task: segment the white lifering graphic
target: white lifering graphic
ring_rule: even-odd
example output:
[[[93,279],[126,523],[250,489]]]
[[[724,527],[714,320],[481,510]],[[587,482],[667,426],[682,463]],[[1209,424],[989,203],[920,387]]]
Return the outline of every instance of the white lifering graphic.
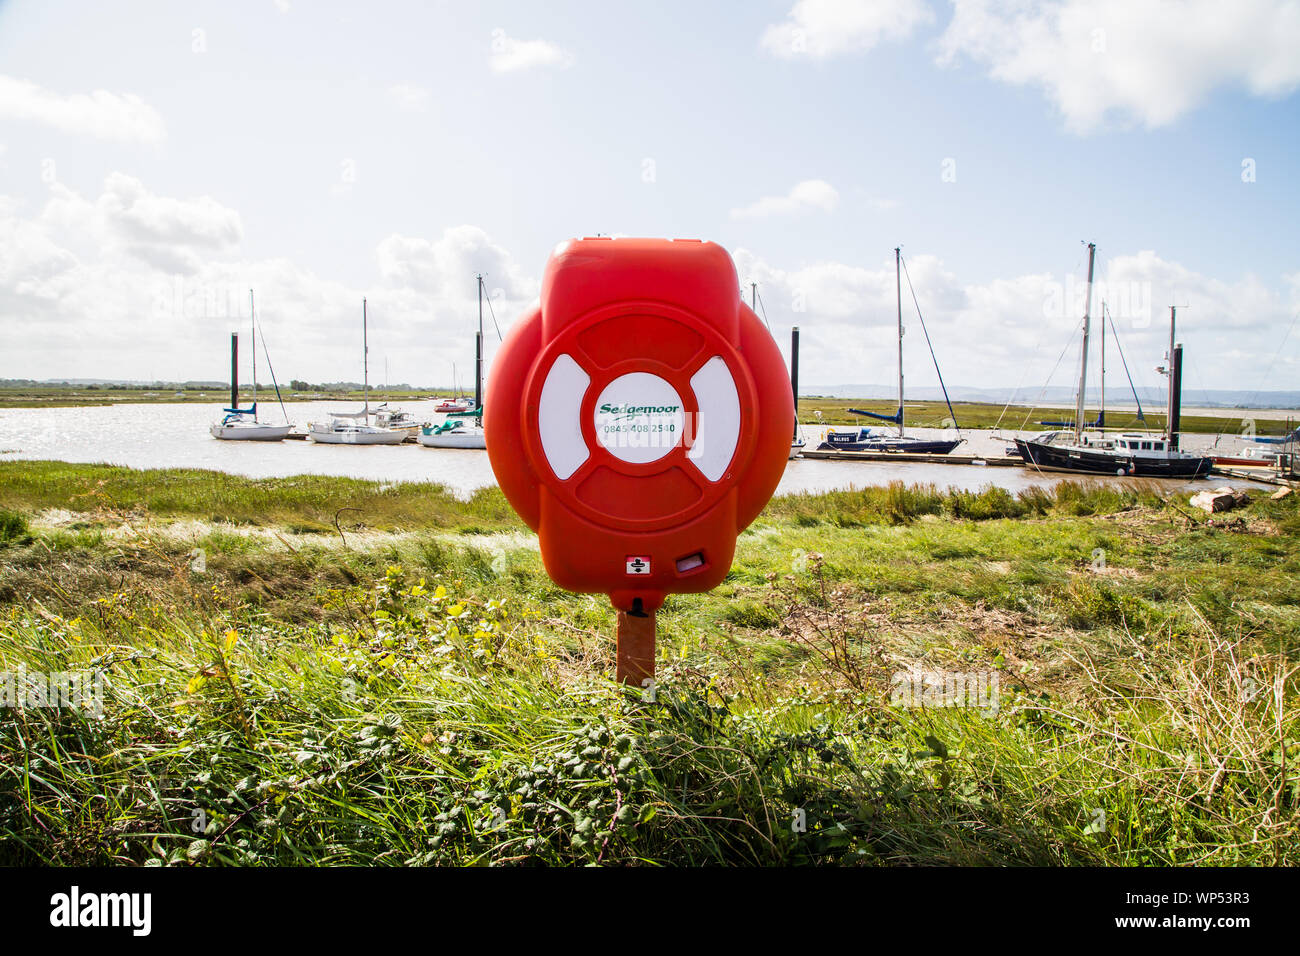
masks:
[[[699,414],[693,443],[687,456],[709,481],[716,482],[722,477],[733,456],[739,439],[740,419],[739,397],[735,383],[723,359],[715,355],[691,379],[691,385],[697,399]]]
[[[541,390],[539,406],[539,428],[541,444],[549,464],[559,479],[566,480],[590,457],[580,427],[580,409],[583,396],[590,382],[590,378],[569,354],[561,354],[552,365]]]
[[[740,406],[737,386],[723,358],[715,355],[696,372],[690,381],[699,412],[691,429],[681,397],[668,381],[650,373],[636,372],[623,375],[607,384],[596,401],[593,424],[598,443],[617,458],[634,465],[658,461],[685,440],[688,460],[712,483],[722,478],[739,442]],[[539,430],[542,450],[557,479],[566,480],[591,456],[582,434],[580,418],[583,398],[590,384],[590,377],[568,353],[557,356],[542,386],[539,405]]]

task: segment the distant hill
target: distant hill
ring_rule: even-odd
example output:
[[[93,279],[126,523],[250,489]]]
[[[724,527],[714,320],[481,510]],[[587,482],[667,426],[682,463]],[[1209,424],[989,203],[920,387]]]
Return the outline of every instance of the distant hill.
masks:
[[[119,380],[92,378],[70,378],[41,380],[19,379],[0,379],[0,387],[63,386],[86,387],[90,386],[107,387],[173,389],[187,388],[196,389],[229,389],[229,382],[203,381],[165,382],[161,381]]]

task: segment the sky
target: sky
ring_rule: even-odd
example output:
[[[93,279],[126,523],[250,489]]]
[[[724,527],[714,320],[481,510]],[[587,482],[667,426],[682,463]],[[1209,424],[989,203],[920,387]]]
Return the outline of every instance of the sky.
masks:
[[[227,379],[229,331],[247,329],[250,288],[278,379],[361,380],[361,298],[369,301],[371,380],[443,385],[472,376],[477,272],[487,273],[489,344],[535,300],[548,253],[562,239],[595,234],[711,238],[732,252],[741,283],[757,282],[766,318],[784,349],[792,325],[801,326],[803,391],[844,383],[889,383],[896,378],[894,247],[899,245],[947,383],[975,387],[1070,385],[1076,364],[1088,241],[1097,243],[1094,316],[1104,298],[1139,385],[1158,386],[1170,305],[1177,305],[1187,388],[1291,389],[1300,381],[1300,4],[1292,0],[1060,0],[661,2],[342,3],[270,0],[215,3],[2,1],[0,5],[0,378]],[[906,367],[910,385],[936,383],[905,281]]]

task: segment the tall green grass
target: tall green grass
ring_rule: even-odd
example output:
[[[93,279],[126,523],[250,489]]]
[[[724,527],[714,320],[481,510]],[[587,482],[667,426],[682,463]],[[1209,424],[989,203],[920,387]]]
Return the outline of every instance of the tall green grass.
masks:
[[[294,531],[317,507],[292,484],[262,483],[247,492],[284,523],[262,515],[175,532],[168,519],[221,513],[224,477],[189,472],[169,490],[161,476],[78,466],[54,486],[36,480],[50,466],[6,464],[3,507],[31,516],[50,506],[81,511],[79,522],[57,527],[21,517],[0,556],[0,672],[84,671],[104,679],[103,717],[75,708],[0,708],[0,863],[175,865],[270,864],[742,864],[1243,865],[1300,863],[1300,732],[1296,707],[1300,557],[1295,500],[1254,500],[1237,525],[1192,520],[1143,488],[970,493],[907,486],[778,498],[739,543],[734,571],[714,593],[670,599],[659,615],[659,683],[651,696],[610,682],[612,613],[604,597],[566,594],[549,584],[531,540],[509,516],[494,524],[488,504],[447,500],[426,524],[402,525],[403,492],[388,502],[397,535]],[[997,708],[922,706],[895,698],[897,673],[997,675]],[[365,494],[381,513],[387,489],[328,478],[306,486],[330,502]]]
[[[722,677],[745,660],[667,653],[653,695],[618,688],[602,677],[605,660],[584,659],[543,627],[516,618],[511,607],[439,590],[391,567],[356,604],[348,626],[286,626],[233,618],[216,597],[179,614],[126,598],[93,619],[13,613],[3,626],[3,667],[33,671],[87,669],[106,683],[103,718],[83,710],[24,709],[0,719],[0,862],[59,864],[782,864],[799,863],[1114,864],[1297,863],[1296,715],[1285,672],[1274,659],[1242,660],[1238,645],[1202,627],[1172,668],[1127,687],[1093,673],[1086,695],[1074,703],[1042,696],[1006,675],[997,712],[892,706],[887,686],[869,678],[836,692],[750,675],[740,684]],[[1150,635],[1133,646],[1154,653]]]
[[[498,488],[483,488],[463,501],[438,483],[384,483],[366,480],[307,475],[258,480],[221,472],[187,469],[140,470],[114,466],[25,461],[0,463],[0,507],[31,511],[58,508],[90,515],[103,511],[133,512],[144,511],[163,517],[187,517],[231,523],[270,526],[287,525],[302,531],[333,532],[336,526],[363,526],[383,530],[450,527],[468,522],[491,528],[518,526],[518,521]]]

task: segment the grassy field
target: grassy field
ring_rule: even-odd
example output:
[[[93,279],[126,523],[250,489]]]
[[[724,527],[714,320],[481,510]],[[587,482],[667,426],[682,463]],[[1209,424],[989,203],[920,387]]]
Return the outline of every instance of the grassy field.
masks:
[[[212,473],[8,461],[0,465],[0,673],[82,672],[102,676],[102,718],[83,707],[0,709],[0,863],[163,864],[1119,864],[1294,864],[1300,861],[1300,745],[1295,675],[1300,644],[1300,499],[1256,494],[1247,508],[1210,518],[1143,485],[970,492],[898,484],[859,491],[779,497],[741,538],[732,575],[710,595],[671,598],[659,616],[659,684],[648,694],[611,683],[612,613],[604,597],[562,593],[544,575],[534,540],[493,489],[462,503],[437,487],[301,478],[254,482]]]
[[[974,429],[1041,430],[1040,422],[1073,420],[1073,410],[1049,407],[1008,406],[980,403],[954,402],[955,420],[960,427]],[[803,397],[799,404],[799,421],[810,425],[858,422],[863,425],[884,425],[848,412],[851,407],[892,416],[898,407],[895,400],[832,399],[817,397]],[[1180,432],[1216,434],[1240,434],[1251,410],[1225,408],[1217,415],[1183,415],[1180,419]],[[909,425],[920,427],[947,427],[953,416],[942,401],[907,401],[906,420]],[[1144,409],[1145,421],[1139,423],[1134,412],[1107,411],[1107,428],[1163,430],[1166,418],[1163,409]],[[1288,431],[1285,420],[1253,419],[1258,435],[1281,435]],[[1096,408],[1090,408],[1086,417],[1090,422],[1096,415]]]
[[[22,385],[0,384],[0,408],[65,407],[145,403],[194,403],[223,406],[229,399],[229,388],[163,387],[96,385],[65,386],[61,385]],[[443,398],[454,394],[453,389],[409,389],[372,387],[369,394],[372,401],[406,401]],[[285,401],[326,400],[362,400],[362,389],[330,388],[300,392],[281,386],[281,394]],[[269,404],[275,402],[275,392],[264,382],[259,389],[259,401]],[[246,405],[252,402],[252,388],[247,385],[240,389],[240,402]]]

